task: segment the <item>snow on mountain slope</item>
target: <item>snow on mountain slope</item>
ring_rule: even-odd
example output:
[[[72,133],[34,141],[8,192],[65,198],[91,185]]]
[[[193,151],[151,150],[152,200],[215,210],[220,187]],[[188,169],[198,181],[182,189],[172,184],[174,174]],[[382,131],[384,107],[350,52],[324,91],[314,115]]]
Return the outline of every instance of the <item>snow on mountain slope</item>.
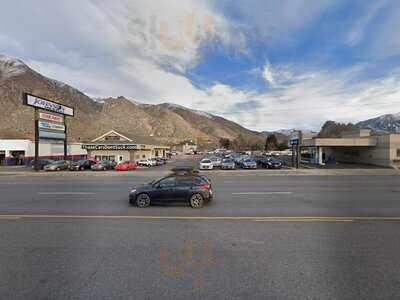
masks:
[[[209,113],[203,111],[191,109],[188,108],[177,104],[171,103],[163,103],[162,106],[166,107],[164,108],[169,108],[173,109],[175,108],[182,109],[193,112],[194,113],[200,116],[206,117],[210,119],[214,118],[213,117],[213,115]]]
[[[370,129],[376,132],[381,132],[400,133],[400,113],[395,113],[397,114],[387,114],[374,118],[363,121],[360,122],[355,125],[356,127],[361,128]]]
[[[25,73],[28,69],[28,67],[20,60],[12,58],[2,55],[0,55],[0,79],[8,79],[12,77],[18,76]]]

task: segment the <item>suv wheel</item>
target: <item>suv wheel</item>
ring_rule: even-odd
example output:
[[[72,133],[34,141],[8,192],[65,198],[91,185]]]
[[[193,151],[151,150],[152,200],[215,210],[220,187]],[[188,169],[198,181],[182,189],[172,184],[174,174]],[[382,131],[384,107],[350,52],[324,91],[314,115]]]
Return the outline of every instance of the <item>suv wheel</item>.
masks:
[[[145,194],[140,194],[139,196],[138,194],[136,201],[136,205],[140,208],[144,208],[150,206],[150,202],[151,202],[149,195]]]
[[[204,204],[204,200],[202,195],[197,193],[195,194],[193,194],[190,198],[190,206],[193,208],[202,208]]]

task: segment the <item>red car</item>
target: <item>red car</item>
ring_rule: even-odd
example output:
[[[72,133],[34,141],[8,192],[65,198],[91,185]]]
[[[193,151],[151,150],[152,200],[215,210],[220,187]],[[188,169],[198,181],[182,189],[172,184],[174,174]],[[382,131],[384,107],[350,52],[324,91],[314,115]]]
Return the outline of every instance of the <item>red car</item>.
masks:
[[[137,169],[138,165],[134,162],[126,161],[124,162],[118,163],[115,168],[118,171],[126,171],[133,170]]]

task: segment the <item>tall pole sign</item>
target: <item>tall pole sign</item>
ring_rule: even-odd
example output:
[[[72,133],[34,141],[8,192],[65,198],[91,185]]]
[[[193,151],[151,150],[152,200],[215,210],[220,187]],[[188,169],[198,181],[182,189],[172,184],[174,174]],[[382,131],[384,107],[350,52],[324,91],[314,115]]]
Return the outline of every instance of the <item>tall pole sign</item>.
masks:
[[[64,145],[64,159],[67,160],[67,137],[66,116],[74,116],[74,109],[70,107],[39,97],[24,92],[23,97],[23,103],[34,108],[35,110],[35,170],[39,172],[39,145],[40,139],[56,140],[63,141]],[[48,112],[43,112],[42,110],[46,111]]]
[[[290,140],[290,144],[292,148],[292,167],[300,168],[301,156],[301,150],[302,132],[300,131],[295,131],[291,136]]]

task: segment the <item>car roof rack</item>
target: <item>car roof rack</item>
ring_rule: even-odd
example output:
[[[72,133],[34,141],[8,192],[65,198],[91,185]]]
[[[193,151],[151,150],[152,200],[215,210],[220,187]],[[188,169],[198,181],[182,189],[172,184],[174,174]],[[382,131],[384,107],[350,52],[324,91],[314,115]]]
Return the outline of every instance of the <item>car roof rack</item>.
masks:
[[[171,170],[174,174],[179,175],[192,175],[200,173],[194,167],[190,166],[178,166],[171,169]]]

